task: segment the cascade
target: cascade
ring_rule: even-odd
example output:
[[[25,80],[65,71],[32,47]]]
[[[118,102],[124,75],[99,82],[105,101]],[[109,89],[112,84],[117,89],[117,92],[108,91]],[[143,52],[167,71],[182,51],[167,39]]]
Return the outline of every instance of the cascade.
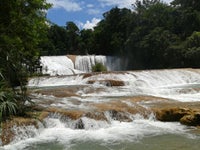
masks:
[[[45,74],[55,75],[59,75],[74,74],[74,67],[73,63],[70,59],[65,56],[42,56],[41,59],[41,64],[43,68],[42,73]]]
[[[10,130],[16,135],[10,144],[3,146],[0,139],[0,149],[4,150],[11,149],[29,150],[36,149],[51,149],[49,150],[62,149],[78,150],[97,149],[101,150],[108,149],[140,149],[144,150],[150,147],[150,149],[160,149],[160,147],[166,149],[180,149],[185,144],[185,150],[193,149],[196,150],[200,147],[199,141],[200,137],[199,131],[194,127],[189,127],[181,124],[176,120],[172,122],[161,122],[156,116],[158,112],[164,113],[160,110],[165,109],[166,114],[175,114],[177,117],[177,109],[183,114],[188,118],[188,113],[199,113],[200,99],[200,69],[169,69],[164,70],[127,71],[122,72],[96,73],[87,75],[81,74],[59,76],[45,76],[30,79],[28,85],[33,102],[43,109],[34,115],[34,119],[40,115],[36,126],[23,126],[21,127],[15,126]],[[101,62],[108,65],[110,60],[103,56],[77,56],[77,67],[82,67],[82,71],[89,71],[90,66],[96,62]],[[53,59],[55,66],[59,64],[54,62],[59,62],[57,58],[47,58],[42,61],[49,65]],[[68,57],[64,56],[59,58],[64,62],[70,63],[69,68],[75,70],[74,64],[70,60],[64,61]],[[101,81],[123,82],[124,84],[117,86],[113,84],[107,84]],[[189,109],[190,106],[195,109]],[[51,72],[52,75],[57,73]]]
[[[77,56],[76,58],[75,67],[78,71],[79,70],[86,72],[91,72],[92,70],[92,65],[93,67],[96,63],[100,63],[107,67],[107,70],[110,71],[117,71],[121,70],[121,62],[120,58],[109,56],[104,56],[98,55],[100,56],[91,55],[87,55],[89,56]]]
[[[75,64],[75,68],[82,71],[87,72],[91,72],[92,70],[92,66],[95,65],[96,61],[95,63],[95,56],[77,56],[76,59]],[[104,64],[104,63],[103,61],[99,62]]]
[[[75,56],[75,58],[74,62],[69,58],[66,56],[41,56],[41,65],[43,69],[42,72],[44,74],[50,74],[51,76],[60,75],[70,75],[77,74],[85,72],[91,72],[92,70],[92,66],[93,66],[97,63],[101,63],[106,66],[108,71],[116,71],[121,70],[121,62],[120,58],[108,56],[104,56],[98,55],[100,56],[92,55],[87,55],[83,56]]]
[[[32,78],[29,82],[29,87],[40,87],[61,86],[80,85],[84,86],[88,86],[88,83],[94,83],[91,88],[95,89],[104,86],[105,90],[100,93],[93,93],[92,95],[95,96],[101,95],[108,96],[131,96],[145,94],[155,96],[160,96],[166,98],[175,98],[182,101],[199,101],[199,94],[197,90],[192,87],[199,87],[200,81],[200,70],[196,69],[175,69],[173,70],[160,70],[138,71],[126,71],[121,73],[117,73],[103,74],[102,73],[98,74],[85,78],[83,74],[70,76],[46,77]],[[120,81],[124,83],[124,87],[112,88],[112,92],[108,86],[106,89],[106,82],[97,82],[100,81],[105,81],[103,80],[110,81],[108,80]],[[83,91],[78,91],[77,93],[83,96],[88,96],[92,94],[84,93],[90,88],[88,87],[83,89]]]
[[[26,150],[39,149],[44,149],[46,148],[54,150],[59,149],[77,149],[73,147],[76,145],[80,147],[84,150],[86,150],[89,148],[84,146],[92,144],[90,143],[95,143],[95,147],[101,147],[102,150],[109,146],[110,147],[116,148],[115,146],[119,147],[122,144],[127,142],[133,143],[132,146],[137,145],[138,141],[144,138],[147,138],[153,136],[160,136],[164,134],[175,134],[180,135],[184,133],[188,138],[191,134],[186,134],[187,128],[177,123],[165,123],[157,121],[151,118],[145,119],[140,116],[134,116],[133,122],[121,122],[113,120],[108,124],[108,123],[100,121],[96,121],[87,118],[83,118],[84,125],[87,129],[77,129],[73,124],[77,121],[64,121],[58,118],[52,117],[45,120],[44,126],[39,129],[40,130],[35,131],[35,127],[32,132],[36,135],[30,135],[26,134],[30,131],[25,128],[21,128],[21,132],[23,132],[23,140],[17,139],[12,143],[3,147],[3,149],[7,150],[14,149]],[[21,138],[21,133],[17,131],[19,135]],[[19,130],[18,128],[13,130]],[[159,143],[163,141],[159,141]],[[102,144],[104,145],[102,148]],[[119,148],[116,149],[119,150]]]

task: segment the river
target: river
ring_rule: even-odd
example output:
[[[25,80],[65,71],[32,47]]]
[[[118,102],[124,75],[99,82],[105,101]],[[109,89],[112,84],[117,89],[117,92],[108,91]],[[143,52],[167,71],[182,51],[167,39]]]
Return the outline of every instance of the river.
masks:
[[[45,119],[43,123],[39,123],[39,128],[35,128],[34,126],[20,127],[15,128],[17,135],[15,139],[8,145],[0,147],[0,149],[26,150],[94,150],[148,150],[197,150],[200,146],[200,130],[195,127],[190,127],[182,125],[178,122],[163,122],[156,120],[153,113],[146,114],[146,118],[139,113],[131,114],[125,107],[129,108],[134,107],[142,107],[146,109],[165,99],[170,102],[178,102],[182,103],[191,102],[200,102],[200,69],[173,69],[171,70],[128,71],[122,72],[114,72],[102,74],[97,74],[86,77],[82,74],[76,75],[58,76],[33,78],[29,82],[29,88],[32,92],[32,99],[41,106],[47,108],[52,107],[69,111],[103,113],[105,119],[95,119],[84,115],[77,119],[72,119],[68,117],[64,117],[58,113],[53,113]],[[124,86],[116,86],[108,85],[107,80],[123,81]],[[121,111],[121,106],[124,107],[123,112],[124,114],[116,114],[116,112],[107,111],[111,108]],[[128,121],[117,119],[118,116],[124,115],[128,116]],[[88,81],[96,81],[91,84]],[[140,100],[134,100],[140,97]]]

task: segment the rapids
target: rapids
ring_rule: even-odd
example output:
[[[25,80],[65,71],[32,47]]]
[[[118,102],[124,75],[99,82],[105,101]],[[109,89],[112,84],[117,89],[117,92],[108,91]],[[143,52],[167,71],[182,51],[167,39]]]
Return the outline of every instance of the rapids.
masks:
[[[154,105],[162,101],[173,102],[200,102],[200,69],[174,69],[170,70],[158,70],[136,71],[113,72],[107,73],[65,75],[66,76],[50,76],[34,78],[30,79],[28,86],[32,93],[33,101],[45,109],[54,108],[59,109],[51,112],[49,116],[44,119],[42,123],[38,121],[38,128],[33,126],[19,127],[14,127],[13,130],[17,136],[10,144],[0,147],[3,150],[11,149],[41,150],[87,150],[91,149],[100,150],[132,150],[136,149],[147,150],[158,150],[162,149],[167,150],[172,149],[195,150],[199,149],[200,131],[196,128],[183,125],[178,122],[163,122],[156,120],[155,115],[147,110]],[[106,82],[110,80],[121,81],[125,82],[123,86],[115,86]],[[68,111],[72,116],[76,114],[73,119],[65,115],[61,111]],[[132,108],[136,108],[139,113],[132,114]],[[143,110],[145,107],[145,112],[139,112]],[[117,112],[112,110],[120,110]],[[95,114],[92,117],[91,113]],[[90,81],[96,81],[91,83]]]
[[[200,101],[199,97],[200,95],[199,91],[200,85],[200,70],[196,69],[175,69],[171,70],[160,70],[138,71],[128,71],[115,73],[115,72],[107,74],[98,74],[84,79],[84,74],[80,74],[71,76],[62,76],[44,77],[34,78],[29,81],[29,87],[39,87],[64,86],[69,86],[80,85],[85,86],[81,90],[76,92],[83,97],[91,96],[90,97],[102,96],[107,97],[105,96],[115,97],[126,96],[147,95],[156,96],[165,98],[169,98],[180,101]],[[108,87],[98,82],[100,80],[119,80],[124,82],[126,86],[120,87]],[[105,89],[100,92],[89,93],[91,92],[84,92],[92,88],[94,89],[102,87]],[[96,81],[94,85],[87,85],[88,81]]]

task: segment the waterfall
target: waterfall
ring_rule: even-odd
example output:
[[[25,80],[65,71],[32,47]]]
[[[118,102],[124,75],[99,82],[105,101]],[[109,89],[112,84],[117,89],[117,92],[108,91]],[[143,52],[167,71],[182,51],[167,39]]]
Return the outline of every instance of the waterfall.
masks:
[[[92,55],[88,55],[84,56],[76,56],[76,58],[74,61],[74,62],[69,58],[66,56],[42,56],[41,59],[41,65],[43,69],[42,72],[44,74],[48,74],[52,76],[59,75],[69,75],[81,73],[86,72],[91,72],[92,70],[92,66],[93,66],[97,63],[101,63],[106,66],[108,71],[116,71],[121,70],[121,63],[120,58],[109,56],[104,56],[98,55],[100,56]]]
[[[74,74],[75,70],[74,72],[74,67],[73,63],[68,57],[64,56],[42,56],[41,59],[41,64],[43,68],[42,73],[44,74],[57,75],[61,75]]]
[[[91,72],[92,70],[92,66],[95,65],[96,61],[95,63],[95,56],[77,56],[76,59],[75,64],[75,68],[82,71],[87,72]],[[102,61],[101,63],[103,63]]]
[[[91,72],[92,70],[92,65],[93,67],[96,63],[100,63],[107,67],[107,70],[110,71],[117,71],[121,70],[122,66],[121,67],[121,62],[120,58],[117,57],[107,56],[98,55],[100,56],[91,55],[87,55],[89,56],[77,56],[76,58],[75,67],[78,71],[79,70],[86,72]]]

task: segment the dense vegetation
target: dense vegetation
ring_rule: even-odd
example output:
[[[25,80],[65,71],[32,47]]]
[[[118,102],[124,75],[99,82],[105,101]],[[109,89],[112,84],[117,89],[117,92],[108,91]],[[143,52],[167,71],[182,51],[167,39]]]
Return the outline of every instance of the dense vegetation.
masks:
[[[93,66],[92,67],[92,72],[103,72],[107,71],[106,65],[105,67],[102,63],[97,63]]]
[[[0,55],[0,121],[4,120],[10,116],[16,114],[23,115],[26,108],[25,103],[30,102],[30,99],[27,94],[26,85],[27,78],[36,71],[35,69],[38,63],[39,55],[40,50],[38,46],[40,42],[45,40],[46,32],[48,27],[46,21],[45,14],[45,10],[51,6],[45,2],[47,0],[1,0],[0,5]],[[19,85],[18,89],[14,88]]]
[[[73,54],[92,54],[113,55],[117,55],[129,60],[129,69],[145,69],[164,68],[187,67],[200,67],[200,63],[198,60],[200,57],[200,0],[174,0],[170,5],[164,3],[159,0],[145,0],[139,1],[139,0],[132,6],[134,11],[124,8],[123,10],[116,7],[103,14],[104,18],[93,30],[79,30],[77,26],[72,22],[67,22],[65,27],[61,27],[56,25],[51,26],[48,31],[48,41],[42,43],[42,55],[48,55]]]

